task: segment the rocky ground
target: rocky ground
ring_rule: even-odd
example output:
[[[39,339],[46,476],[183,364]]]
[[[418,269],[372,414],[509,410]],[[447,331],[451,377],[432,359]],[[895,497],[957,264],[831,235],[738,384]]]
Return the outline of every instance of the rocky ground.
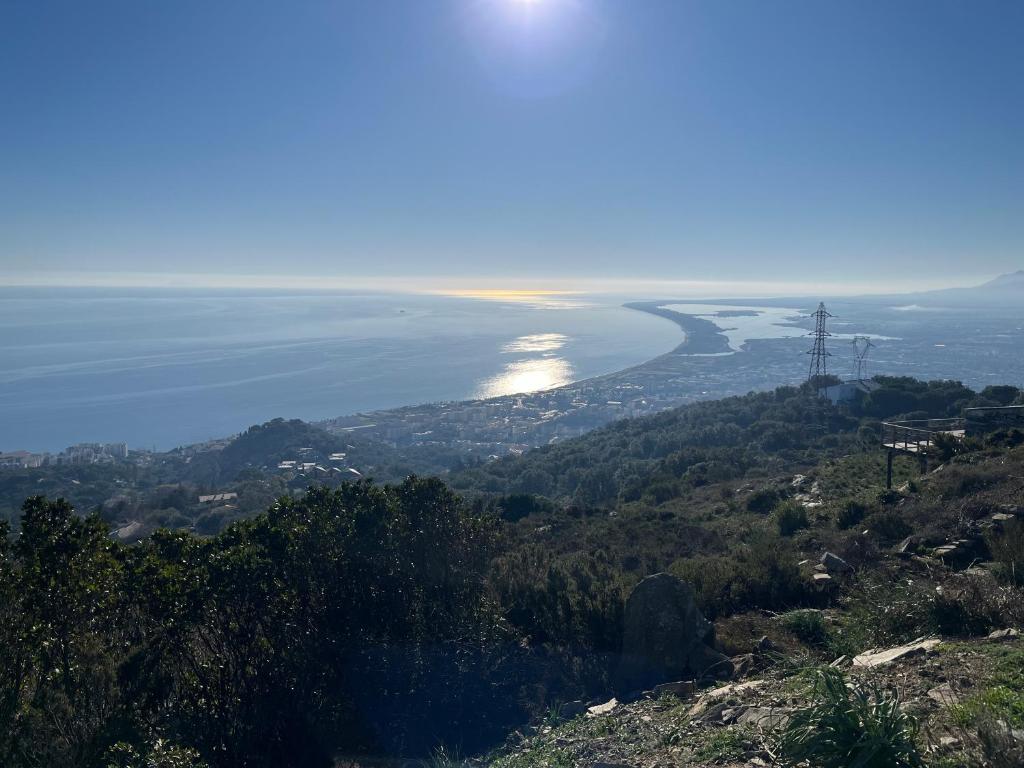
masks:
[[[646,692],[633,702],[611,701],[596,705],[575,717],[563,719],[557,711],[535,733],[523,736],[492,761],[502,768],[663,768],[687,766],[780,766],[779,737],[793,711],[808,704],[807,677],[815,663],[809,658],[795,660],[772,650],[768,641],[745,675],[729,683],[703,688],[684,683]],[[983,640],[946,642],[938,637],[851,658],[841,657],[831,662],[845,671],[849,680],[876,686],[888,695],[899,697],[905,710],[915,716],[920,724],[919,741],[930,764],[950,768],[983,759],[973,716],[981,705],[993,697],[992,691],[1019,689],[1024,682],[1024,643],[1015,631],[1003,631]],[[1024,743],[1024,732],[1016,731],[1011,737]]]
[[[882,701],[895,701],[911,720],[911,735],[924,765],[933,768],[1024,768],[1024,641],[1017,629],[1024,621],[1021,591],[994,575],[998,559],[989,547],[993,536],[1023,518],[1024,457],[1017,451],[960,465],[940,467],[884,496],[894,516],[914,533],[887,542],[855,523],[842,531],[833,521],[839,501],[855,497],[857,482],[844,489],[835,479],[851,477],[850,462],[778,482],[794,488],[793,498],[806,507],[812,524],[795,538],[805,558],[800,572],[821,591],[824,609],[783,613],[751,612],[715,621],[715,647],[730,656],[735,672],[728,682],[686,679],[605,702],[578,702],[552,711],[545,722],[527,733],[514,734],[505,748],[481,762],[501,768],[663,768],[679,766],[778,766],[795,764],[784,753],[782,743],[787,724],[816,701],[811,682],[822,668],[841,671],[848,688],[864,691]],[[919,637],[923,625],[933,630]],[[872,768],[890,763],[868,762]]]

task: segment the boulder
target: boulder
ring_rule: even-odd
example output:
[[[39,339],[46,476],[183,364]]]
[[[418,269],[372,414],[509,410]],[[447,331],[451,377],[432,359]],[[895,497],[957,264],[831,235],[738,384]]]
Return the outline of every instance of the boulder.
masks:
[[[843,573],[852,573],[855,569],[841,558],[833,553],[826,551],[821,557],[820,562],[828,573],[834,574]]]
[[[921,543],[920,537],[911,535],[905,538],[896,548],[896,552],[899,556],[908,558],[913,555]]]
[[[713,628],[697,607],[692,588],[677,577],[663,573],[648,577],[635,587],[627,600],[624,615],[624,630],[621,661],[617,676],[618,690],[649,689],[658,683],[686,678],[729,678],[732,674],[732,665],[728,658],[709,647],[713,640]]]
[[[952,567],[958,569],[964,569],[977,560],[987,560],[989,556],[988,548],[984,540],[980,537],[960,539],[950,542],[933,550],[932,555]]]
[[[619,701],[615,698],[612,699],[602,704],[592,706],[587,709],[587,715],[590,717],[595,717],[609,714],[619,707]]]
[[[932,652],[942,642],[935,638],[927,639],[923,638],[912,643],[880,651],[865,652],[853,658],[853,667],[871,667],[883,665],[904,657]]]
[[[1008,629],[995,630],[988,635],[986,639],[990,641],[1002,641],[1015,639],[1020,636],[1020,632],[1013,628],[1006,628]]]
[[[760,679],[741,683],[728,684],[708,691],[701,695],[687,711],[686,716],[692,719],[702,719],[728,706],[728,702],[733,700],[741,702],[768,684],[767,680]]]

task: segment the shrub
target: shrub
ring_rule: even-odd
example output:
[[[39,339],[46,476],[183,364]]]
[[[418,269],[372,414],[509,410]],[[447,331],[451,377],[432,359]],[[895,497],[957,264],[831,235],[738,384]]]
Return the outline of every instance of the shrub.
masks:
[[[1024,586],[1024,525],[1019,521],[1012,521],[1002,531],[988,535],[987,540],[995,565],[993,572],[998,578],[1006,583]]]
[[[896,512],[889,510],[884,510],[872,514],[867,520],[867,528],[884,541],[897,541],[909,535],[913,529]]]
[[[903,643],[926,634],[940,634],[950,636],[981,636],[998,627],[1018,625],[1024,618],[1024,604],[1020,589],[998,585],[991,576],[961,573],[947,578],[940,594],[924,582],[895,580],[881,573],[864,580],[847,600],[846,619],[839,637],[830,643],[835,649],[842,643],[844,653],[856,653],[868,647]]]
[[[653,504],[657,505],[676,497],[680,494],[678,487],[675,483],[666,481],[660,481],[654,483],[649,486],[644,494],[644,498]]]
[[[813,670],[808,692],[812,701],[806,706],[795,710],[783,733],[780,743],[781,756],[790,765],[806,763],[817,768],[923,768],[924,763],[916,744],[918,725],[914,718],[902,710],[898,695],[885,693],[872,684],[854,682],[849,684],[841,671],[830,668]]]
[[[754,492],[748,497],[746,505],[749,511],[762,514],[768,514],[780,502],[781,496],[777,490],[770,488],[766,488]]]
[[[836,521],[839,528],[843,529],[847,529],[861,522],[867,515],[869,511],[869,507],[864,503],[854,499],[850,499],[843,503],[838,510],[836,517]]]
[[[748,545],[738,548],[728,556],[700,556],[677,561],[669,568],[672,572],[693,585],[701,608],[711,618],[749,609],[784,610],[797,606],[818,604],[822,596],[802,576],[796,564],[798,557],[788,542],[766,532],[755,537]]]
[[[949,466],[941,475],[939,486],[942,497],[947,500],[956,499],[975,494],[999,482],[1005,478],[1005,469],[997,467],[965,466]]]
[[[779,532],[782,536],[790,536],[799,530],[810,526],[806,508],[798,502],[789,501],[777,506],[774,513]]]

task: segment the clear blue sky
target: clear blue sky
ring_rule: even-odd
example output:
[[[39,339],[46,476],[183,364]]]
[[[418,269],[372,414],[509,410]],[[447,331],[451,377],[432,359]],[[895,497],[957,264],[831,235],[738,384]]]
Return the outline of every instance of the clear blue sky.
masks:
[[[800,279],[809,272],[832,281],[982,276],[1024,267],[1024,2],[668,0],[336,0],[332,2],[0,0],[0,281],[11,276],[125,272],[394,276],[440,275],[499,280],[584,276],[683,279]]]

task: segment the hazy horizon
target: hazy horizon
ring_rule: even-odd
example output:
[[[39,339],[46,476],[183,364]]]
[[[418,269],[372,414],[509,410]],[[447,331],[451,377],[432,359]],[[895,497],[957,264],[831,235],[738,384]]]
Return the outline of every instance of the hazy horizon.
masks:
[[[380,277],[336,278],[328,275],[320,276],[166,273],[93,273],[89,274],[43,274],[0,277],[0,288],[182,289],[189,290],[350,291],[449,295],[476,298],[513,298],[518,294],[533,297],[549,294],[618,296],[638,298],[662,298],[671,296],[701,298],[788,297],[893,295],[951,288],[973,287],[999,276],[992,274],[954,279],[906,279],[887,282],[807,282],[700,280],[642,280],[625,278],[505,277],[478,277],[384,278]]]

